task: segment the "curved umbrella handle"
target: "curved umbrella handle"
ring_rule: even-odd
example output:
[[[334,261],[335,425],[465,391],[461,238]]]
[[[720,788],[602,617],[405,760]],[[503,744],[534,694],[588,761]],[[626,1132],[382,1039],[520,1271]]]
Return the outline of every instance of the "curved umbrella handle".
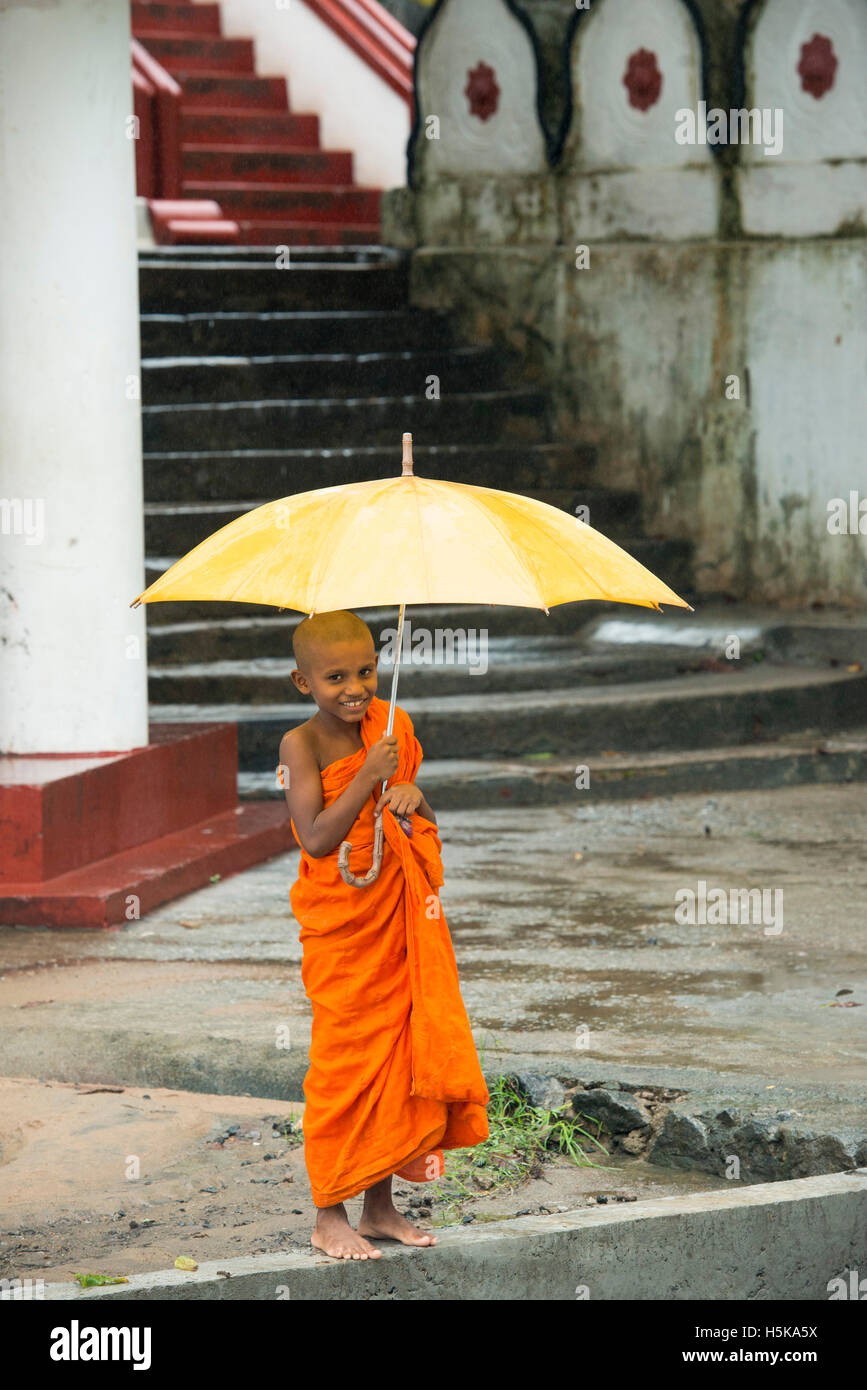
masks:
[[[345,840],[341,844],[338,857],[338,867],[342,878],[348,885],[360,888],[365,887],[374,882],[378,876],[381,865],[383,853],[383,833],[382,812],[376,818],[373,854],[373,859],[371,867],[363,877],[357,877],[349,870],[349,857],[352,847],[351,842]]]

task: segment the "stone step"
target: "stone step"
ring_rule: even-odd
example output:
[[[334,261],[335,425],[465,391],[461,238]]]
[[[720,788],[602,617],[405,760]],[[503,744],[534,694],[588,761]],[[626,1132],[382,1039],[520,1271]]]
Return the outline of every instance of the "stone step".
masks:
[[[825,735],[860,723],[867,708],[867,675],[762,665],[735,676],[710,672],[667,680],[567,691],[539,691],[399,700],[413,722],[428,759],[473,758],[507,760],[532,755],[561,758],[577,766],[596,754],[697,750],[706,747],[711,738],[714,747],[748,746],[810,729]],[[280,740],[284,732],[313,715],[316,706],[285,704],[249,708],[244,705],[160,705],[152,713],[164,720],[233,720],[238,723],[239,771],[267,771],[276,767]]]
[[[737,661],[769,660],[779,664],[836,670],[867,666],[867,623],[839,614],[821,626],[809,615],[800,614],[797,621],[781,620],[778,611],[738,607],[734,612],[704,604],[696,614],[668,608],[662,615],[616,603],[578,602],[554,606],[546,617],[542,610],[490,605],[411,606],[406,617],[412,628],[486,630],[490,641],[530,645],[537,652],[544,643],[561,642],[563,651],[606,660],[684,659],[717,660],[726,671]],[[251,662],[264,658],[284,659],[291,654],[291,636],[302,614],[267,608],[263,617],[246,616],[236,604],[227,620],[169,621],[180,605],[156,604],[147,606],[149,620],[162,613],[168,621],[148,628],[149,658],[159,667],[190,662]],[[397,616],[396,608],[366,610],[363,616],[379,649],[387,639],[382,634],[394,632]],[[738,636],[738,656],[731,647],[732,636]]]
[[[274,248],[354,246],[375,243],[380,234],[380,222],[362,223],[344,223],[289,221],[278,220],[260,221],[253,219],[237,218],[240,238],[248,244]]]
[[[290,441],[297,445],[321,444],[332,447],[341,440],[363,440],[368,444],[391,444],[406,431],[422,437],[434,434],[442,441],[516,439],[538,443],[550,437],[548,396],[532,389],[453,394],[433,402],[420,393],[359,399],[275,400],[142,407],[143,446],[146,452],[215,447],[272,448]]]
[[[441,396],[494,389],[501,386],[509,361],[504,354],[487,347],[448,348],[395,351],[314,353],[252,357],[232,356],[143,358],[141,365],[142,401],[146,406],[188,403],[262,401],[286,398],[303,399],[410,394],[426,395],[432,375],[436,377]]]
[[[149,453],[144,456],[144,491],[147,501],[168,503],[232,501],[242,493],[264,500],[351,481],[362,481],[395,475],[400,467],[399,448],[393,446],[257,451],[252,450]],[[414,443],[415,471],[417,475],[520,492],[533,486],[575,487],[601,529],[640,517],[640,498],[635,492],[612,492],[582,484],[595,468],[595,446],[583,444],[479,444],[425,446]]]
[[[296,184],[348,185],[353,183],[353,157],[352,152],[303,148],[299,149],[259,146],[188,144],[182,144],[182,166],[184,179],[210,180],[214,179],[239,183],[257,182],[279,184]]]
[[[215,265],[222,268],[227,260],[239,265],[265,264],[272,260],[270,253],[262,248],[233,245],[228,251],[225,246],[207,245],[196,247],[177,245],[163,245],[139,251],[139,260],[169,264],[184,264],[192,262]],[[300,249],[294,260],[311,261],[317,264],[354,264],[407,265],[407,256],[404,250],[375,242],[351,248],[339,247],[316,249],[307,256]]]
[[[300,310],[332,311],[367,308],[382,310],[407,308],[407,264],[333,259],[321,263],[306,261],[283,268],[276,267],[273,258],[236,257],[233,250],[223,249],[223,260],[208,258],[164,258],[148,256],[139,260],[140,309],[142,313],[191,312],[206,310],[260,312]]]
[[[382,311],[372,310],[311,312],[153,314],[141,315],[141,349],[143,358],[236,355],[298,354],[369,352],[373,344],[379,352],[409,350],[422,346],[435,349],[452,346],[453,334],[448,319],[433,312],[400,310]]]
[[[133,35],[138,36],[139,31],[161,32],[165,31],[177,33],[219,35],[221,31],[220,5],[216,3],[202,3],[198,0],[196,4],[182,3],[154,3],[150,0],[145,3],[140,0],[133,0],[131,7],[131,21]]]
[[[418,625],[414,624],[415,646],[401,664],[399,683],[402,700],[457,695],[478,697],[492,691],[580,690],[605,685],[622,685],[701,674],[716,663],[698,651],[586,654],[570,638],[525,638],[489,636],[484,627],[428,631],[430,658],[426,660]],[[290,680],[295,661],[288,655],[192,663],[157,666],[152,653],[147,676],[151,704],[201,704],[218,700],[239,705],[309,704]],[[379,697],[389,699],[393,664],[383,653],[379,661]],[[732,662],[733,680],[741,675],[744,667]],[[437,661],[434,643],[441,643]]]
[[[136,30],[135,37],[161,65],[183,85],[181,74],[198,73],[251,75],[255,69],[254,41],[250,38],[229,38],[208,34],[171,34],[159,29],[151,30],[142,28]]]
[[[726,791],[767,790],[811,784],[835,784],[867,781],[867,727],[850,730],[840,729],[827,736],[811,731],[774,743],[649,754],[634,753],[591,756],[585,760],[586,774],[578,771],[578,761],[544,757],[503,760],[425,759],[418,780],[433,811],[488,809],[493,807],[567,803],[578,808],[594,802],[687,794],[710,795]],[[242,799],[286,801],[273,769],[238,773],[238,795]]]
[[[304,615],[299,612],[261,608],[256,614],[248,612],[252,605],[235,606],[225,619],[212,611],[229,605],[197,604],[197,619],[183,619],[180,611],[193,604],[155,603],[147,605],[149,658],[158,666],[184,663],[285,657],[291,653],[292,632]],[[536,639],[583,634],[600,615],[610,612],[614,604],[575,603],[553,607],[547,617],[542,610],[489,605],[414,606],[406,612],[415,626],[485,628],[490,636],[507,638],[517,635]],[[382,643],[382,631],[395,629],[398,608],[366,609],[363,615],[378,647]],[[149,571],[148,582],[157,576]]]
[[[314,184],[288,184],[272,182],[245,183],[239,180],[183,178],[182,193],[184,197],[215,200],[220,204],[224,217],[234,220],[247,219],[304,222],[375,224],[379,222],[381,192],[377,189],[361,187],[350,183],[340,186],[325,187]]]
[[[319,118],[317,114],[280,112],[259,113],[227,112],[203,108],[184,111],[181,120],[181,139],[185,145],[197,144],[250,145],[261,143],[271,146],[304,147],[316,148],[319,144]]]
[[[244,114],[260,114],[273,111],[285,113],[288,106],[287,84],[284,77],[262,77],[251,75],[221,74],[174,70],[172,74],[182,87],[181,115],[203,109],[214,110],[238,109]]]

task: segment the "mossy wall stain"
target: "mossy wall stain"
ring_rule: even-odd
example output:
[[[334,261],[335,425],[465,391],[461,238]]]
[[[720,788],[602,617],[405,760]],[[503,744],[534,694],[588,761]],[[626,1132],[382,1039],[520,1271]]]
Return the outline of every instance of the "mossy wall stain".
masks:
[[[576,268],[580,229],[570,224],[562,166],[525,178],[421,181],[413,195],[386,195],[386,212],[402,245],[414,245],[411,295],[415,304],[447,308],[475,340],[500,343],[523,358],[529,377],[552,392],[558,437],[597,444],[600,458],[594,480],[603,486],[640,489],[647,533],[664,537],[690,536],[697,544],[696,572],[701,590],[761,601],[843,601],[867,607],[867,537],[829,537],[825,525],[826,495],[848,477],[867,494],[867,470],[857,477],[867,417],[852,404],[867,355],[867,328],[854,309],[867,293],[867,240],[860,217],[832,236],[792,239],[743,235],[737,188],[738,148],[723,147],[713,165],[721,190],[717,236],[701,240],[659,240],[622,236],[589,242],[589,266]],[[567,110],[565,32],[575,12],[571,0],[526,0],[521,7],[535,27],[542,73],[541,111],[549,137]],[[707,104],[730,108],[739,96],[736,57],[741,0],[696,0],[706,35]],[[808,304],[812,328],[798,316],[801,303]]]

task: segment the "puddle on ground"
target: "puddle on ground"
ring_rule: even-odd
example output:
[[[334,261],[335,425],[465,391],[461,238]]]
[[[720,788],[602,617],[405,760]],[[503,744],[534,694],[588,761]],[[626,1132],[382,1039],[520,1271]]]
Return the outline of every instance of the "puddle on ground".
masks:
[[[760,991],[766,979],[765,971],[681,971],[663,970],[633,971],[611,967],[599,970],[577,968],[571,971],[499,958],[495,960],[465,961],[459,965],[460,977],[468,979],[513,979],[520,982],[549,981],[555,976],[557,988],[592,988],[598,992],[607,988],[611,999],[625,999],[638,996],[644,999],[656,995],[691,997],[708,993],[738,995]]]
[[[482,991],[474,1001],[473,1020],[478,1027],[507,1033],[519,1027],[525,1033],[573,1031],[578,1025],[590,1026],[595,1022],[609,1029],[624,1018],[634,1030],[637,1021],[655,1025],[665,1021],[670,1025],[692,1023],[707,1031],[707,1000],[739,998],[749,994],[761,995],[766,985],[766,975],[760,971],[704,972],[672,971],[588,970],[569,972],[508,961],[462,961],[458,968],[462,982],[480,981]],[[514,1000],[515,1015],[504,1015],[503,1006]],[[483,982],[492,982],[495,991],[489,999]],[[497,1014],[489,1013],[485,1006],[496,999]],[[730,1037],[730,1028],[719,1028],[720,1035]],[[507,983],[514,985],[510,992],[504,987]],[[533,990],[534,982],[545,988]]]
[[[542,904],[537,897],[524,898],[509,893],[506,904],[494,903],[486,919],[482,919],[452,910],[446,898],[445,909],[451,935],[466,940],[468,945],[485,936],[502,942],[504,932],[524,937],[528,946],[538,943],[538,933],[555,933],[565,938],[565,944],[572,945],[580,934],[572,928],[592,928],[595,935],[606,932],[617,933],[617,943],[631,934],[635,938],[631,944],[642,945],[637,934],[648,926],[673,922],[673,911],[669,903],[651,904],[618,903],[604,894],[571,891],[563,894],[548,893]],[[497,937],[491,937],[492,916],[496,925]]]

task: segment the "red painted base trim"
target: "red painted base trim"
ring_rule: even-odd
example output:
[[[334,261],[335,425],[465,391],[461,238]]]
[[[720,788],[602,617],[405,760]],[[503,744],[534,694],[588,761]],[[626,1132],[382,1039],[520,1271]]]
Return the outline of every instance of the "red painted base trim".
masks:
[[[296,846],[286,806],[279,801],[245,803],[216,817],[77,870],[40,883],[8,883],[0,887],[0,924],[19,926],[66,927],[77,928],[122,925],[142,917],[161,904],[207,885],[217,873],[222,879]]]
[[[158,200],[150,199],[148,204],[155,243],[159,245],[184,243],[195,244],[237,244],[241,238],[236,221],[224,218],[219,203],[213,200],[180,199],[170,200]]]
[[[169,245],[184,244],[198,245],[221,244],[237,245],[240,241],[240,231],[237,222],[225,220],[219,221],[174,219],[160,226],[160,234],[155,236],[156,243]]]
[[[237,803],[237,729],[233,723],[209,724],[155,724],[150,727],[150,743],[141,749],[93,757],[0,757],[0,883],[41,883],[233,809]]]

